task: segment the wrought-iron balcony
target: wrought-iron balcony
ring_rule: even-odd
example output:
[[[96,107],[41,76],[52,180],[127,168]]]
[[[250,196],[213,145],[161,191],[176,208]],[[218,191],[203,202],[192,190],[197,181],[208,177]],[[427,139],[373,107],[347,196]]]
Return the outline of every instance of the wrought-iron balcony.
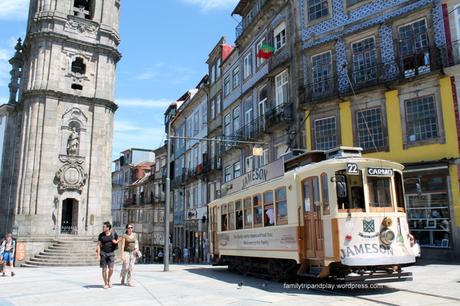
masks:
[[[187,169],[185,173],[185,183],[192,181],[197,179],[198,169],[196,168],[192,168],[194,169]]]
[[[272,128],[280,123],[286,123],[292,120],[294,117],[293,107],[294,107],[293,103],[284,103],[267,110],[264,114],[256,118],[249,123],[245,125],[241,128],[233,133],[233,135],[226,138],[232,140],[241,140],[250,141],[255,139]],[[227,149],[234,146],[238,146],[237,142],[233,143],[228,143]]]
[[[286,44],[280,49],[275,51],[271,57],[270,57],[268,65],[269,65],[269,71],[271,71],[275,69],[284,64],[291,59],[291,54],[290,49],[288,44]]]
[[[319,78],[311,83],[307,84],[305,91],[301,97],[301,103],[307,104],[319,101],[323,99],[332,98],[330,97],[338,96],[338,92],[337,81],[335,77],[329,78]]]
[[[124,201],[124,207],[127,207],[132,206],[137,204],[136,201],[136,199],[130,198],[126,199]]]
[[[319,78],[307,84],[301,99],[301,104],[311,104],[327,98],[350,95],[357,91],[361,91],[373,86],[378,85],[390,86],[394,84],[405,82],[439,69],[460,62],[460,58],[455,59],[455,49],[459,53],[460,48],[428,48],[416,50],[418,52],[407,54],[399,54],[397,58],[393,61],[370,66],[363,65],[360,70],[351,68],[345,70],[346,75],[339,73],[339,75],[335,72],[331,78]]]
[[[274,107],[270,109],[265,112],[265,129],[268,130],[277,125],[280,123],[287,123],[294,119],[294,107],[293,103],[285,103]]]
[[[265,0],[256,0],[254,5],[253,7],[248,14],[248,15],[244,16],[241,22],[237,25],[236,30],[236,39],[237,39],[241,36],[245,29],[249,27],[253,22],[255,20],[256,20],[258,15],[262,10],[266,4],[270,2],[271,1]]]
[[[203,162],[203,170],[202,172],[203,174],[211,172],[216,170],[220,170],[222,169],[221,158],[219,157],[214,158],[208,159]]]

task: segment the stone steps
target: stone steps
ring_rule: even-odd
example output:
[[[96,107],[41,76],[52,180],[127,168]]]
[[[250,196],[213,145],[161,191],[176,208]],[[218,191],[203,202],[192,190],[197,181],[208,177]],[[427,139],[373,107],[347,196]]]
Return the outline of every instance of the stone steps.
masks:
[[[44,267],[76,266],[95,266],[99,264],[99,262],[96,258],[96,250],[97,242],[90,239],[84,239],[80,238],[72,239],[68,238],[66,239],[57,241],[46,249],[32,257],[20,266],[25,267],[35,268]]]

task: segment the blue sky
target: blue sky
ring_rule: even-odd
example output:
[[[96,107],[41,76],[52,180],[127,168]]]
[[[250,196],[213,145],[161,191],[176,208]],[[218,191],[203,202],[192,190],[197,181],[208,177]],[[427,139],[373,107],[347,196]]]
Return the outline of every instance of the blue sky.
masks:
[[[207,72],[206,60],[208,55],[221,36],[226,36],[231,43],[235,38],[234,32],[237,22],[230,15],[238,0],[122,0],[122,12],[120,29],[122,40],[120,47],[123,57],[117,68],[117,77],[116,100],[120,107],[116,114],[113,156],[115,157],[123,150],[130,147],[157,148],[164,140],[163,115],[167,105],[179,97],[187,90],[194,87]],[[9,73],[8,59],[12,56],[17,38],[25,36],[26,18],[29,0],[1,0],[0,19],[0,103],[7,102]]]

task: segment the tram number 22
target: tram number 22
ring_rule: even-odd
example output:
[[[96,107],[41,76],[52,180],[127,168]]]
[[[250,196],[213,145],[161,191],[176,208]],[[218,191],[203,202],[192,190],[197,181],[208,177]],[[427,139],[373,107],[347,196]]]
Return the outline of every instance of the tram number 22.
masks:
[[[347,174],[352,175],[358,175],[359,173],[359,169],[357,164],[355,163],[347,163]]]

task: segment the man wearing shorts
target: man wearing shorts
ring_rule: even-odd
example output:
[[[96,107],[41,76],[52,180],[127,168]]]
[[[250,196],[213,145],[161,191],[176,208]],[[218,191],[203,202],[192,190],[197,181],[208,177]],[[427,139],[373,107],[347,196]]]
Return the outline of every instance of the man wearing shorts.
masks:
[[[102,275],[104,282],[104,289],[111,288],[112,286],[111,281],[111,277],[113,273],[114,264],[115,260],[115,251],[117,247],[119,240],[117,233],[112,232],[111,226],[110,222],[104,222],[103,227],[103,233],[99,234],[97,247],[96,251],[98,260],[100,261],[100,266],[102,269]]]

